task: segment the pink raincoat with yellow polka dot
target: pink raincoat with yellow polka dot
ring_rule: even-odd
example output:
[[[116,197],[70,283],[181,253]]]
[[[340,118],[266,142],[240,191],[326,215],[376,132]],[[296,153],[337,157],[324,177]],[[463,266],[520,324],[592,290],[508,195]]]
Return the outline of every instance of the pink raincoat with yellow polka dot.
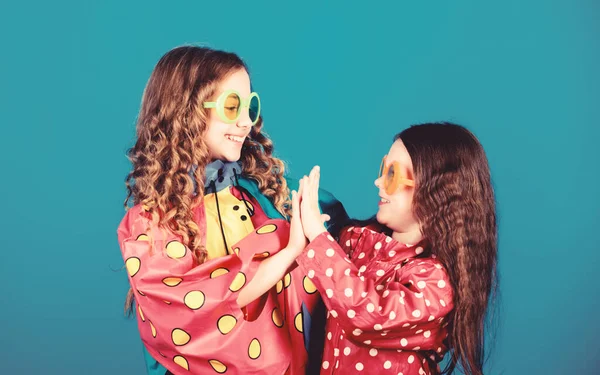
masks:
[[[441,361],[447,349],[444,343],[447,336],[446,319],[453,306],[453,293],[448,276],[443,265],[431,255],[424,253],[423,247],[402,244],[383,234],[366,228],[351,227],[342,231],[339,244],[326,232],[313,240],[296,261],[317,287],[328,310],[325,347],[320,374],[348,374],[353,373],[418,375],[439,373],[437,362]]]
[[[261,260],[277,252],[286,246],[289,235],[289,225],[284,219],[269,219],[260,209],[260,205],[251,198],[255,211],[252,221],[255,229],[231,247],[233,253],[197,264],[189,249],[181,243],[179,237],[153,224],[148,214],[138,205],[129,209],[118,229],[118,236],[130,283],[135,293],[138,326],[143,343],[149,354],[173,374],[304,374],[307,357],[303,333],[303,311],[312,311],[319,297],[316,288],[297,268],[289,271],[278,285],[242,310],[237,304],[237,293],[254,275]],[[205,209],[201,206],[194,210],[195,220],[202,232],[205,227]]]

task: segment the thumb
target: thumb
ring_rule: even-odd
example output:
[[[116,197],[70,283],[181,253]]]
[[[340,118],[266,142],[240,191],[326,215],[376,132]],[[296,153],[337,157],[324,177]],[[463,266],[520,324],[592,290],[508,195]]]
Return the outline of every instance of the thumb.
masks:
[[[326,222],[330,220],[331,219],[330,215],[326,214],[321,214],[321,220],[322,222]]]

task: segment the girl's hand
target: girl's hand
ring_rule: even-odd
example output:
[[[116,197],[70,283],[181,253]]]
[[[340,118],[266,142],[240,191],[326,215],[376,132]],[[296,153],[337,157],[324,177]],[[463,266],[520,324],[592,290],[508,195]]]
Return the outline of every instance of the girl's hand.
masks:
[[[311,171],[309,176],[304,176],[300,182],[300,188],[303,192],[300,204],[301,212],[301,220],[304,233],[307,238],[311,241],[326,230],[324,223],[330,219],[329,215],[321,215],[318,200],[318,194],[320,174],[320,168],[316,165]]]
[[[298,192],[292,190],[292,214],[290,222],[290,231],[289,240],[287,248],[298,256],[306,246],[307,242],[302,226],[301,217],[300,201],[302,193],[302,185],[301,185]]]

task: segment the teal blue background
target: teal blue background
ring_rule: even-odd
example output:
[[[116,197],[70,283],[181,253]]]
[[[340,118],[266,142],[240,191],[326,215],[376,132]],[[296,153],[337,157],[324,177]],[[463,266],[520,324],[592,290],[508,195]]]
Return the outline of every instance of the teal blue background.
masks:
[[[600,223],[598,148],[600,108],[600,5],[594,0],[534,1],[507,0],[500,2],[468,1],[337,2],[324,5],[317,1],[290,2],[169,2],[97,1],[22,2],[2,5],[0,12],[0,157],[2,161],[0,230],[2,238],[0,268],[0,374],[144,374],[141,346],[134,321],[125,319],[122,312],[127,282],[116,238],[116,228],[123,214],[124,181],[129,165],[124,152],[133,144],[135,120],[143,88],[156,61],[168,50],[184,43],[198,43],[239,53],[250,66],[254,87],[261,95],[266,129],[275,142],[278,155],[288,161],[292,176],[302,176],[316,163],[322,166],[322,186],[337,195],[352,216],[363,217],[376,212],[377,194],[372,182],[394,134],[413,123],[445,120],[467,125],[481,140],[489,156],[497,196],[500,233],[501,306],[497,340],[488,368],[490,374],[592,374],[600,364],[598,309],[600,302],[598,227]]]

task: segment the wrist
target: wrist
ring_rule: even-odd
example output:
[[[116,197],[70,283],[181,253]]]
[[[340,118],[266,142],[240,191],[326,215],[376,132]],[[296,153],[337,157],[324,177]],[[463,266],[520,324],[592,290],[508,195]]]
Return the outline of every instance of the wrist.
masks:
[[[328,231],[326,229],[324,226],[320,226],[322,227],[315,228],[315,230],[308,234],[308,238],[311,242],[317,237],[323,233]]]

